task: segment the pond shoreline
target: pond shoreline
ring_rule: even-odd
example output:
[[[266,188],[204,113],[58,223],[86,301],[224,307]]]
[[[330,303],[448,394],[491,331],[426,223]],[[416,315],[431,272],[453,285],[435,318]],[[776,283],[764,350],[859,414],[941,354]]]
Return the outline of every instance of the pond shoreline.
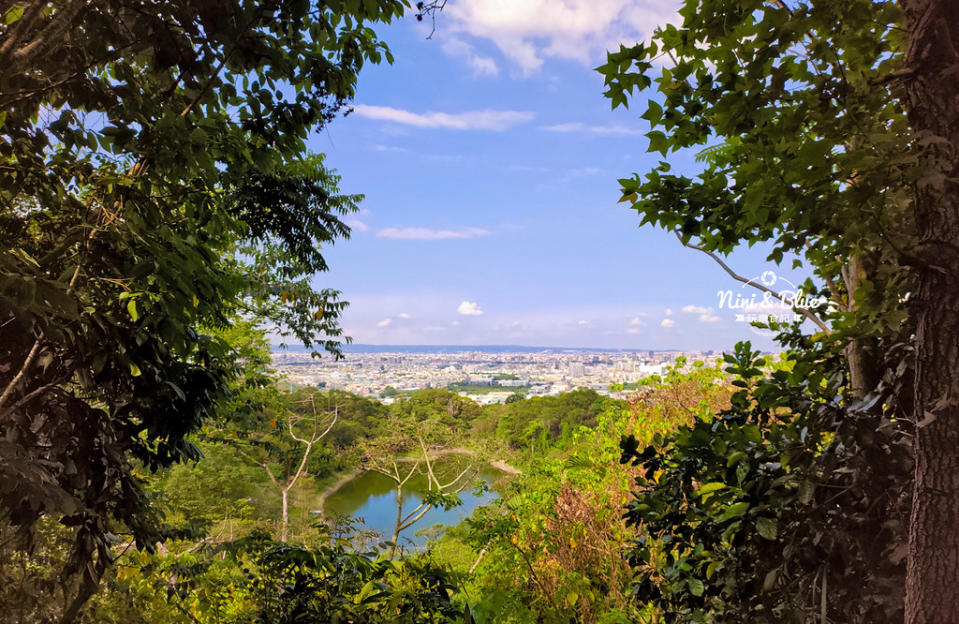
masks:
[[[368,470],[360,466],[343,475],[319,494],[317,501],[317,511],[322,516],[328,498],[349,482]],[[493,468],[509,475],[520,475],[522,471],[502,460],[496,459],[486,462]],[[431,455],[431,459],[453,454],[468,455],[476,458],[476,452],[466,448],[441,449]],[[419,460],[419,457],[404,457],[394,460],[401,463],[406,463]]]

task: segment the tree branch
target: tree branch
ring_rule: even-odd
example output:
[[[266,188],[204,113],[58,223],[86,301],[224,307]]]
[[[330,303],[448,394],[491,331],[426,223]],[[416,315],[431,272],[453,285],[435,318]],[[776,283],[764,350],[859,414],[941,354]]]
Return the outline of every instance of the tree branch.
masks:
[[[779,293],[769,288],[762,284],[758,284],[753,281],[738,274],[729,267],[719,256],[703,247],[684,241],[679,232],[673,231],[679,241],[686,247],[700,251],[710,257],[718,264],[734,279],[744,284],[752,286],[763,292],[770,294],[785,304],[785,297]],[[827,325],[808,309],[794,307],[793,305],[792,309],[801,314],[818,326],[822,331],[828,335],[833,332]]]

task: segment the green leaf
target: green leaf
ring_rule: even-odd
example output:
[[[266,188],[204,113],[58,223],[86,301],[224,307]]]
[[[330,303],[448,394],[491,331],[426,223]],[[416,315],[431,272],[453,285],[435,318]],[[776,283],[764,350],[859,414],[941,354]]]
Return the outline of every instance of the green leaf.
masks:
[[[763,537],[769,540],[776,540],[778,535],[778,522],[776,519],[763,517],[756,521],[756,526],[757,532]]]
[[[642,116],[642,118],[648,120],[652,126],[659,123],[662,117],[662,108],[655,100],[649,100],[647,111]]]
[[[136,300],[132,298],[127,301],[127,310],[131,318],[135,322],[137,322],[139,317],[138,312],[136,306]]]
[[[652,131],[646,134],[646,135],[649,140],[649,146],[647,150],[649,152],[659,151],[665,157],[667,153],[669,144],[666,135],[661,131]]]
[[[698,493],[699,496],[720,490],[726,488],[726,484],[719,482],[711,482],[703,485],[699,488]]]
[[[727,467],[731,467],[746,457],[745,452],[741,451],[735,451],[728,456],[726,464]]]
[[[748,502],[739,502],[733,504],[726,508],[719,521],[725,521],[736,518],[742,517],[748,509],[750,505]]]
[[[9,10],[4,14],[4,20],[5,24],[9,26],[19,20],[22,16],[25,10],[25,5],[18,5],[20,6],[15,6]]]
[[[711,580],[715,573],[717,569],[719,569],[722,565],[722,563],[718,561],[711,561],[707,567],[706,572],[706,576],[707,580]]]
[[[701,580],[693,578],[688,580],[687,583],[690,591],[693,595],[698,597],[703,595],[705,589],[704,584]]]

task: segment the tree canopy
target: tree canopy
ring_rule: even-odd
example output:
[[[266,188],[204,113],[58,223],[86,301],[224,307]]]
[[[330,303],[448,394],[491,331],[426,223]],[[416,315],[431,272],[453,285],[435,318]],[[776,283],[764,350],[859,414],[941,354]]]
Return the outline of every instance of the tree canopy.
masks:
[[[830,3],[747,0],[688,0],[680,10],[682,23],[658,28],[651,41],[611,52],[601,68],[613,107],[627,105],[633,92],[655,85],[658,94],[647,102],[643,116],[650,124],[649,149],[667,158],[649,173],[620,180],[622,199],[638,211],[643,221],[674,231],[682,242],[719,260],[739,244],[768,243],[774,263],[793,257],[795,265],[810,268],[817,280],[804,285],[807,294],[823,294],[828,303],[810,311],[819,328],[811,338],[802,338],[797,328],[781,328],[780,341],[801,362],[802,373],[834,369],[834,357],[844,356],[831,401],[842,406],[828,427],[844,447],[865,449],[867,463],[846,468],[857,477],[844,496],[863,488],[843,507],[849,544],[835,544],[837,556],[847,558],[834,571],[841,578],[852,569],[851,559],[876,556],[876,538],[861,551],[855,536],[870,533],[857,515],[863,496],[879,496],[869,513],[887,514],[880,524],[909,539],[908,565],[872,578],[873,593],[854,599],[856,616],[870,622],[870,600],[880,603],[889,596],[887,580],[907,570],[905,602],[883,607],[904,612],[909,623],[954,619],[959,603],[941,598],[947,591],[939,579],[955,576],[959,559],[955,530],[959,520],[951,503],[959,493],[954,440],[959,427],[956,397],[959,329],[955,322],[959,285],[953,268],[959,228],[956,206],[957,155],[955,66],[958,13],[954,6],[922,0]],[[668,153],[697,148],[701,170],[695,178],[672,173]],[[774,408],[792,414],[792,426],[810,424],[804,413],[819,391],[809,387],[799,404],[785,397]],[[674,613],[701,608],[710,592],[696,584]],[[911,520],[906,524],[900,487],[912,487]],[[784,567],[793,553],[804,557],[808,549],[783,550]],[[679,438],[673,450],[680,456],[690,441]],[[748,505],[777,503],[754,494]],[[736,600],[757,598],[753,592],[733,592]],[[763,404],[770,397],[766,394],[742,397]],[[886,490],[867,494],[876,482],[888,483]],[[812,463],[828,462],[829,451]],[[851,608],[840,599],[833,609]],[[808,513],[819,511],[811,497]]]
[[[322,156],[306,154],[307,138],[332,120],[352,98],[361,66],[392,59],[369,25],[398,18],[407,4],[399,0],[314,3],[292,0],[139,3],[122,0],[0,3],[0,364],[1,520],[29,546],[35,523],[47,516],[74,528],[76,540],[66,573],[83,571],[78,601],[67,609],[65,621],[93,588],[109,560],[110,531],[131,530],[138,546],[151,548],[155,528],[146,511],[134,466],[152,469],[198,455],[188,438],[228,390],[239,356],[212,332],[239,318],[259,318],[273,330],[336,355],[343,334],[336,323],[344,304],[336,291],[313,288],[307,278],[326,268],[321,247],[350,234],[340,217],[355,208],[359,197],[339,194],[336,175],[324,166]]]

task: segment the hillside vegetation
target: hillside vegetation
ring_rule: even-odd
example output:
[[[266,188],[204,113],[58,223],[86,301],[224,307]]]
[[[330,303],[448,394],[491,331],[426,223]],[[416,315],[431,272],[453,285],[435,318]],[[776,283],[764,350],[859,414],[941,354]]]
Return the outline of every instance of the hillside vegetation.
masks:
[[[483,407],[444,389],[416,392],[388,406],[346,393],[310,388],[285,393],[271,371],[266,333],[334,358],[343,357],[342,292],[322,286],[330,244],[350,238],[349,218],[364,198],[340,191],[340,176],[306,144],[350,108],[363,67],[394,60],[374,30],[406,15],[433,22],[446,1],[310,0],[5,0],[0,3],[0,599],[3,620],[19,623],[561,623],[946,624],[959,617],[959,271],[959,3],[939,0],[684,0],[674,23],[661,25],[646,42],[618,46],[598,69],[612,108],[638,106],[657,165],[618,179],[622,203],[730,276],[793,308],[798,322],[758,322],[780,346],[779,358],[762,357],[748,342],[729,346],[718,368],[685,365],[639,383],[630,400],[610,400],[586,390]],[[327,487],[357,470],[375,470],[394,483],[400,502],[414,475],[427,485],[416,508],[398,507],[392,536],[357,536],[356,524],[312,513]],[[480,461],[506,462],[517,472],[496,486],[500,496],[421,551],[409,552],[399,542],[431,508],[454,509]],[[743,245],[765,249],[770,266],[789,263],[807,273],[798,298],[739,276],[727,256]]]

